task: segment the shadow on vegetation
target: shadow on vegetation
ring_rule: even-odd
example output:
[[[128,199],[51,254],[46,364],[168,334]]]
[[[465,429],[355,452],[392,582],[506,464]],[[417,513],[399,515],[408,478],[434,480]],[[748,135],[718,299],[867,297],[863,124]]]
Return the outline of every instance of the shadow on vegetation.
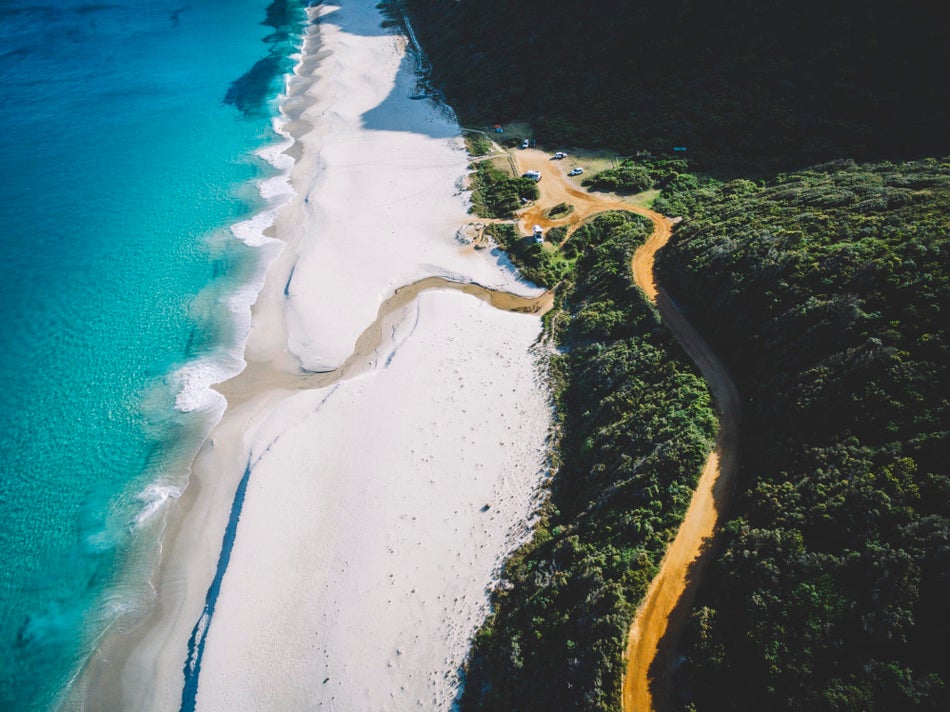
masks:
[[[897,13],[885,0],[867,0],[857,12],[852,4],[804,0],[798,3],[670,0],[660,3],[607,0],[596,3],[535,0],[490,4],[479,0],[406,0],[417,34],[434,66],[433,77],[466,122],[481,123],[530,118],[539,141],[610,148],[627,155],[644,148],[659,154],[684,146],[695,167],[722,177],[770,174],[840,157],[867,159],[944,155],[950,148],[945,68],[950,62],[950,36],[939,3],[905,3]]]
[[[950,161],[932,160],[862,165],[843,160],[756,184],[746,180],[698,188],[666,200],[688,216],[657,260],[659,276],[727,363],[747,396],[742,487],[721,533],[718,552],[685,628],[675,685],[700,709],[947,710],[950,661],[944,651],[950,628],[945,602],[950,599],[950,479],[945,452],[950,423],[950,333],[944,307],[950,293],[950,244],[946,225],[950,207]]]

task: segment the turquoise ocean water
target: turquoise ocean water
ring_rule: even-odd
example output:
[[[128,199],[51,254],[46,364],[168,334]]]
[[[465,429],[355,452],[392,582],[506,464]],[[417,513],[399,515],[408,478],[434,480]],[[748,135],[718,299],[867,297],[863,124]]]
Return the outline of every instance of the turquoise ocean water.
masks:
[[[272,207],[259,193],[260,182],[278,172],[254,151],[280,144],[271,124],[305,24],[304,3],[294,0],[203,0],[35,3],[27,0],[0,0],[0,415],[0,710],[54,709],[103,630],[120,615],[133,619],[149,601],[148,577],[163,519],[163,503],[183,487],[189,461],[221,408],[205,386],[238,367],[251,290],[271,252],[237,240],[230,227],[252,244],[263,220],[241,222]]]

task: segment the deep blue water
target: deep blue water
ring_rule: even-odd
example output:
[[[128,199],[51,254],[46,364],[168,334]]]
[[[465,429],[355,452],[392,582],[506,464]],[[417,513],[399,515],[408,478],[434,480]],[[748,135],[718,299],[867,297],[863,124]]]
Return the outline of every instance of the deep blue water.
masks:
[[[270,123],[304,23],[303,3],[296,0],[188,0],[96,4],[67,0],[49,6],[23,0],[0,0],[0,419],[0,710],[44,710],[55,706],[102,631],[120,613],[131,615],[148,603],[147,578],[162,512],[154,506],[183,485],[190,459],[214,416],[205,409],[183,412],[174,408],[183,380],[191,370],[206,373],[233,367],[242,336],[225,301],[261,268],[262,253],[235,240],[227,228],[264,208],[255,183],[274,171],[252,152],[277,140]]]

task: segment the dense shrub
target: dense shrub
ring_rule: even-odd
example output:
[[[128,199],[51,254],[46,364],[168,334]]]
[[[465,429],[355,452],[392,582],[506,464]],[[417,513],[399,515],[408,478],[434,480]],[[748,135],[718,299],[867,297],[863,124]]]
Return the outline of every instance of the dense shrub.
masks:
[[[572,267],[572,261],[565,258],[563,254],[537,243],[533,236],[520,236],[512,224],[496,224],[487,225],[486,230],[505,252],[524,277],[539,286],[550,288],[559,283]]]
[[[548,218],[557,218],[569,215],[575,210],[574,206],[570,204],[562,202],[549,209],[547,212]]]
[[[658,261],[662,281],[730,366],[747,400],[740,495],[723,537],[722,548],[692,615],[685,666],[674,689],[689,690],[688,701],[699,710],[897,710],[950,708],[950,660],[944,651],[950,630],[950,469],[946,460],[950,415],[950,160],[861,166],[846,160],[779,177],[762,186],[741,180],[670,198],[688,207],[688,217]]]
[[[583,181],[583,185],[599,190],[607,190],[630,194],[637,193],[650,189],[654,185],[654,181],[646,167],[630,162],[624,162],[618,167],[599,172]]]
[[[492,147],[491,141],[482,134],[474,133],[466,133],[465,138],[466,148],[470,156],[477,157],[484,156],[491,153]]]
[[[555,384],[560,436],[554,459],[559,462],[534,540],[515,553],[505,565],[502,584],[492,593],[493,614],[476,636],[468,664],[461,710],[554,710],[613,711],[619,707],[623,650],[630,621],[684,512],[713,438],[715,425],[708,392],[659,321],[655,310],[632,284],[629,266],[632,251],[648,235],[649,223],[628,214],[608,214],[579,230],[567,242],[577,253],[576,262],[561,286],[559,311],[549,322],[549,334],[561,347],[550,368]]]
[[[523,205],[523,200],[536,200],[539,194],[537,185],[534,180],[522,177],[512,178],[506,172],[499,169],[486,160],[474,164],[475,169],[471,178],[473,190],[473,211],[482,217],[509,218]]]

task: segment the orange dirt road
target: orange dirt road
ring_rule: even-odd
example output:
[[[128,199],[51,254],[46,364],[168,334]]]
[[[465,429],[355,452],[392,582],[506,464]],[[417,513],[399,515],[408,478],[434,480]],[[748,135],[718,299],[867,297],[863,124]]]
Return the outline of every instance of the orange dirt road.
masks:
[[[719,429],[714,450],[707,460],[684,518],[660,565],[660,569],[636,613],[629,633],[626,653],[627,664],[623,682],[623,712],[663,711],[669,708],[673,650],[689,612],[702,571],[711,556],[709,547],[733,488],[736,469],[741,402],[737,389],[724,367],[705,341],[685,318],[663,289],[657,286],[652,273],[653,255],[662,244],[651,245],[652,238],[634,254],[633,267],[636,283],[655,301],[664,321],[696,364],[710,388],[719,414]]]
[[[654,278],[654,256],[670,239],[672,224],[669,219],[651,210],[589,193],[571,182],[561,165],[539,150],[521,150],[516,153],[516,160],[522,173],[528,170],[541,170],[540,199],[520,215],[520,229],[529,234],[533,225],[538,224],[545,230],[566,224],[570,233],[591,216],[608,210],[622,210],[643,215],[653,222],[654,230],[649,239],[634,254],[631,266],[635,282],[656,305],[665,323],[700,370],[712,393],[719,416],[719,428],[715,446],[706,463],[684,518],[660,565],[660,569],[636,613],[629,633],[626,654],[627,663],[622,685],[623,712],[647,712],[669,708],[673,649],[691,606],[700,575],[709,558],[709,544],[720,523],[720,518],[732,491],[736,469],[741,402],[737,389],[724,366]],[[562,201],[574,205],[574,213],[556,220],[545,219],[544,212]]]
[[[628,637],[626,670],[623,682],[623,712],[645,712],[669,708],[673,650],[691,606],[702,570],[710,557],[709,544],[720,523],[721,516],[733,488],[736,469],[741,402],[737,389],[723,364],[666,293],[657,283],[654,274],[654,255],[669,239],[671,232],[667,221],[664,230],[656,229],[650,239],[635,252],[631,265],[635,282],[657,306],[663,320],[696,364],[711,390],[719,416],[719,427],[715,447],[705,464],[692,499],[678,531],[661,562],[659,572],[652,582],[636,614]]]
[[[530,234],[534,225],[540,225],[545,232],[552,227],[567,226],[569,234],[592,216],[606,211],[617,210],[638,213],[651,219],[654,224],[654,234],[665,231],[667,240],[670,233],[670,222],[658,213],[615,199],[590,193],[577,185],[566,174],[565,160],[551,160],[549,154],[533,149],[516,151],[515,160],[521,173],[531,170],[541,171],[542,179],[538,184],[540,199],[519,214],[519,227],[523,234]],[[574,206],[574,211],[570,214],[554,220],[545,217],[545,212],[559,203],[567,203]]]

